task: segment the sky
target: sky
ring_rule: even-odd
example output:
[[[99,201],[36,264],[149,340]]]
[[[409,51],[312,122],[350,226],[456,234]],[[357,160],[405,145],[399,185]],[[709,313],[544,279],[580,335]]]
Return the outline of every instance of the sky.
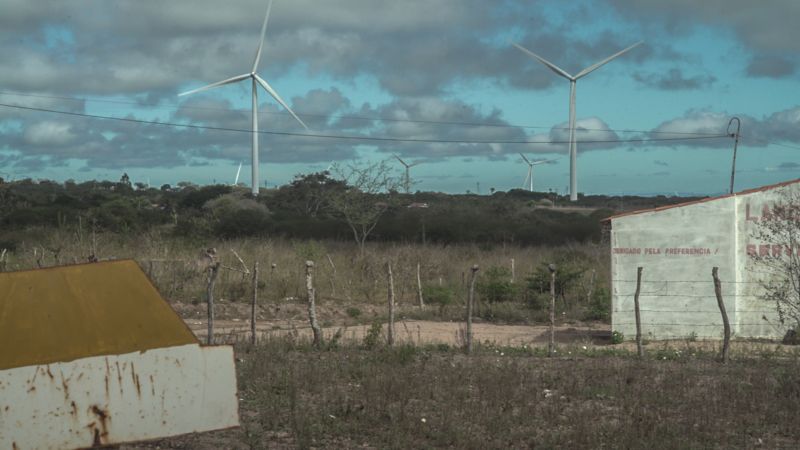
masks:
[[[645,43],[577,81],[578,192],[590,194],[720,194],[728,190],[734,142],[727,127],[734,115],[742,120],[736,172],[736,191],[800,178],[800,26],[800,3],[795,0],[670,0],[527,0],[274,0],[258,71],[310,128],[305,130],[263,90],[259,91],[260,167],[262,182],[271,187],[289,182],[297,174],[386,160],[402,172],[393,155],[420,164],[410,169],[415,190],[457,193],[521,188],[528,168],[519,155],[555,161],[534,167],[534,190],[565,193],[569,182],[568,131],[569,82],[511,45],[514,41],[573,74],[641,40]],[[187,180],[197,184],[232,183],[242,162],[241,182],[250,183],[251,89],[249,80],[186,96],[176,94],[251,71],[268,0],[215,1],[207,0],[0,0],[0,177],[64,180],[117,179],[126,172],[132,180],[158,186]]]

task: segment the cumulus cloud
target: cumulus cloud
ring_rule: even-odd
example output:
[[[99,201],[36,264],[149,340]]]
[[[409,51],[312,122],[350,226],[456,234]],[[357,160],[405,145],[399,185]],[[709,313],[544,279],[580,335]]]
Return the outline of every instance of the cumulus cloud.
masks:
[[[781,142],[800,143],[800,105],[759,118],[752,117],[747,115],[738,115],[742,123],[742,140],[752,147],[765,147],[771,142]],[[689,137],[699,137],[704,134],[711,135],[725,135],[728,131],[728,125],[733,115],[723,112],[704,110],[690,110],[680,117],[663,122],[650,133],[651,138]],[[654,144],[665,146],[690,146],[712,148],[730,148],[729,139],[710,138],[672,142],[668,141]],[[735,131],[733,126],[730,131]]]

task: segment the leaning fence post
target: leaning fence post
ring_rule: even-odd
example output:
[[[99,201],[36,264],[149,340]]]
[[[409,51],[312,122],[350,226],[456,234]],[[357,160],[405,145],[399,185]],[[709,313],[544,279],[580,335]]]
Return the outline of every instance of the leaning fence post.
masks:
[[[395,309],[393,276],[391,266],[391,264],[388,260],[386,264],[388,280],[388,301],[389,315],[387,329],[387,343],[389,346],[393,346],[395,337],[394,322]]]
[[[476,276],[479,269],[479,265],[473,265],[471,268],[471,274],[469,292],[467,302],[467,312],[466,337],[465,335],[466,343],[466,352],[469,354],[472,350],[472,342],[473,338],[472,331],[472,318],[474,298],[474,291]]]
[[[214,341],[214,302],[213,291],[219,272],[220,266],[220,262],[212,262],[209,268],[209,274],[207,288],[207,345],[213,345]]]
[[[549,264],[548,268],[551,274],[551,278],[550,289],[551,293],[550,316],[549,342],[548,345],[548,356],[552,357],[555,352],[554,327],[555,319],[555,296],[556,298],[555,290],[556,268],[556,264]]]
[[[258,279],[259,269],[258,260],[254,264],[253,272],[252,285],[253,290],[252,293],[252,298],[250,319],[251,331],[251,343],[254,344],[256,343],[256,308],[258,289]]]
[[[417,270],[416,274],[417,278],[417,285],[418,303],[420,308],[424,308],[423,290],[422,286],[420,270],[420,263],[417,263]]]
[[[315,291],[313,287],[312,273],[314,265],[313,261],[306,261],[306,285],[308,296],[308,311],[310,323],[313,334],[313,344],[315,347],[319,347],[322,341],[321,330],[318,324],[316,315],[315,304]]]
[[[718,276],[718,267],[713,267],[712,274],[716,296],[723,322],[723,328],[724,336],[722,354],[722,362],[726,363],[729,358],[730,325],[723,299],[721,289],[721,282]]]
[[[636,323],[636,333],[637,353],[639,358],[643,358],[644,354],[642,341],[641,322],[639,298],[640,295],[641,281],[643,269],[642,267],[637,267],[637,277],[636,288],[634,296],[635,319]]]
[[[515,259],[513,258],[510,259],[511,271],[511,278],[510,282],[513,284],[515,281]]]

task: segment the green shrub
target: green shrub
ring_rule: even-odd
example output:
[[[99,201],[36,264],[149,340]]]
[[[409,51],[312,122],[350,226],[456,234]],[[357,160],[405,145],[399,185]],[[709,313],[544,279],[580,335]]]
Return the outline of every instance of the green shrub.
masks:
[[[380,338],[382,334],[382,322],[375,321],[370,327],[365,336],[363,340],[363,346],[367,349],[373,349],[377,347],[380,342]]]
[[[455,296],[453,290],[447,286],[429,285],[423,286],[423,296],[426,302],[430,304],[438,305],[442,307],[452,304]]]
[[[592,298],[585,315],[584,316],[584,320],[588,320],[609,321],[611,314],[611,300],[609,291],[605,288],[598,288]]]
[[[357,318],[361,316],[362,312],[359,308],[355,307],[348,307],[346,310],[346,314],[351,318]]]
[[[511,274],[510,270],[504,267],[490,267],[483,275],[477,284],[477,290],[482,299],[490,303],[513,301],[517,295],[517,288],[511,281]]]
[[[624,334],[618,331],[613,331],[611,336],[611,340],[612,344],[618,344],[623,343],[625,339]]]

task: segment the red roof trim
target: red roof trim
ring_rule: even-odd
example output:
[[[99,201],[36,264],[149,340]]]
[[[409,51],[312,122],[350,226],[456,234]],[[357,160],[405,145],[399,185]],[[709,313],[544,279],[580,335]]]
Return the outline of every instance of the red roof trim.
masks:
[[[742,191],[733,194],[729,194],[692,201],[659,207],[655,208],[632,211],[622,213],[603,219],[602,222],[611,221],[623,217],[651,212],[657,212],[665,210],[713,201],[742,195],[746,195],[754,193],[778,188],[796,183],[800,183],[800,179],[797,179]]]

